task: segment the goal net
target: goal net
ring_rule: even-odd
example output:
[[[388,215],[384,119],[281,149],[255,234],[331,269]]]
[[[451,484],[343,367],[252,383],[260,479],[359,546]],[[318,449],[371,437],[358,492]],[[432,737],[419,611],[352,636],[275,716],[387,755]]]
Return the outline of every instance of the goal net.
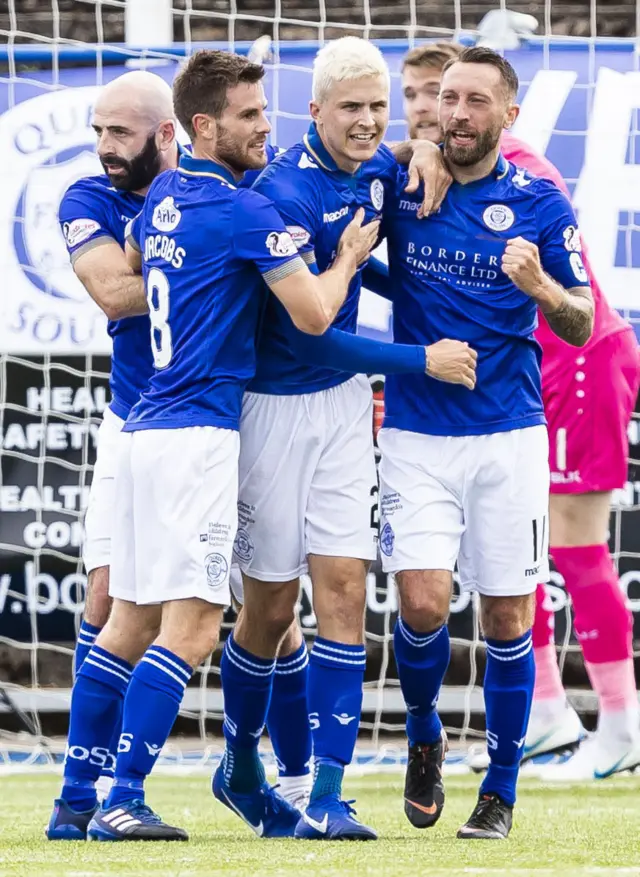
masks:
[[[455,0],[303,0],[101,0],[3,0],[0,4],[0,264],[3,268],[0,318],[0,757],[54,760],[61,751],[69,704],[74,639],[81,617],[86,579],[79,555],[100,417],[108,401],[109,346],[103,317],[72,273],[56,217],[61,194],[77,178],[99,171],[90,119],[97,88],[134,65],[147,66],[170,81],[181,58],[202,45],[253,52],[265,62],[273,142],[286,148],[306,130],[312,59],[321,42],[350,33],[378,40],[392,71],[392,118],[388,138],[401,139],[405,134],[399,75],[401,60],[407,49],[426,39],[474,41],[479,38],[505,51],[520,75],[522,111],[516,132],[559,166],[572,192],[594,266],[608,297],[633,323],[640,314],[640,168],[636,162],[640,91],[635,6],[585,0],[499,4],[482,0],[472,4]],[[367,635],[368,663],[361,740],[380,763],[404,727],[404,711],[391,648],[398,602],[393,581],[374,569],[367,582]],[[453,657],[439,706],[447,725],[465,742],[483,728],[482,679],[484,656],[474,599],[456,593],[451,614]],[[219,738],[222,703],[216,653],[188,687],[171,752],[186,765],[193,747],[200,759]],[[634,612],[640,612],[640,468],[631,460],[627,485],[616,499],[611,518],[611,545]],[[569,604],[559,576],[554,572],[551,591],[556,609],[556,636],[566,683],[580,712],[593,713],[595,706],[571,628]],[[388,304],[365,292],[360,313],[361,331],[379,339],[391,337]],[[308,581],[303,583],[300,619],[309,639],[316,631]],[[638,457],[639,429],[637,421],[630,430],[631,456]]]

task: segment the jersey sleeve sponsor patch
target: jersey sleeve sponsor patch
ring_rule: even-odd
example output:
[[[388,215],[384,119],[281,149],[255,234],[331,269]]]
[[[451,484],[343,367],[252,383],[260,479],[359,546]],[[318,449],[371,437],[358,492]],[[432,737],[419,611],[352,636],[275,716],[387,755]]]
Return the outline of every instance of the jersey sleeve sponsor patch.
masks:
[[[63,224],[63,231],[67,246],[71,249],[84,242],[101,229],[100,224],[95,220],[87,218],[80,218]]]
[[[581,257],[582,248],[579,230],[574,211],[567,197],[555,187],[544,189],[538,207],[540,238],[538,243],[542,267],[553,279],[566,289],[581,285],[589,285],[589,277]]]
[[[181,212],[175,204],[173,196],[166,196],[154,209],[152,219],[153,226],[162,232],[169,232],[174,230],[180,222],[181,216]]]
[[[293,225],[291,226],[287,225],[286,229],[297,248],[300,249],[310,242],[310,233],[300,226]]]
[[[570,225],[563,231],[564,245],[569,252],[575,252],[580,253],[582,250],[581,242],[579,232],[577,226]]]
[[[298,248],[292,239],[291,235],[287,231],[283,232],[274,232],[269,233],[266,239],[266,246],[272,256],[278,256],[283,257],[297,255]]]

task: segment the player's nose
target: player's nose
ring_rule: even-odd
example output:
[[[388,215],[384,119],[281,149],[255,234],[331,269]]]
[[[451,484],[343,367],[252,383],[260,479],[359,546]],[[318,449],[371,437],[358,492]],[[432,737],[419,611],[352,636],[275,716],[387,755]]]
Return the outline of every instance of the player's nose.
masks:
[[[258,122],[258,129],[259,133],[270,134],[272,127],[267,117],[263,111],[260,115]]]
[[[462,101],[458,101],[458,102],[452,114],[452,119],[458,121],[469,120],[469,112],[466,104]]]

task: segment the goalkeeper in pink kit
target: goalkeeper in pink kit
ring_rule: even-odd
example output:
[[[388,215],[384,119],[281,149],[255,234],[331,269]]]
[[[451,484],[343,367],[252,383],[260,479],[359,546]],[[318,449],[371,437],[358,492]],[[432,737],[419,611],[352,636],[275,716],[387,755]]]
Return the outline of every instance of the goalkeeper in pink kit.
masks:
[[[640,764],[640,726],[632,650],[632,617],[607,545],[611,492],[624,485],[627,475],[627,429],[640,385],[640,352],[632,327],[609,305],[591,270],[578,233],[566,230],[565,248],[582,256],[595,301],[594,334],[584,347],[576,349],[555,336],[540,313],[537,338],[543,349],[542,372],[543,395],[549,433],[551,482],[550,513],[550,552],[573,603],[575,632],[581,646],[587,671],[599,703],[598,732],[586,740],[566,763],[544,767],[544,779],[581,780],[603,778]],[[581,740],[585,733],[579,718],[566,699],[557,662],[554,637],[554,613],[544,585],[538,585],[533,639],[537,677],[531,718],[525,746],[525,757],[565,748]],[[438,141],[437,106],[439,80],[444,64],[461,50],[454,43],[426,45],[412,50],[404,60],[402,74],[404,105],[411,137]],[[532,175],[552,180],[568,195],[567,188],[557,168],[507,131],[501,140],[504,157]]]

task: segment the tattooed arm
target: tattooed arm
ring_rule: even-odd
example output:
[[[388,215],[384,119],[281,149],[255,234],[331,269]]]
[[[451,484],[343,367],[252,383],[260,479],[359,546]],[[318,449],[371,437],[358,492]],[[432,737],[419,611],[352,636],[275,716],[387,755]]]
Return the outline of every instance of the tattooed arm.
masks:
[[[594,304],[590,287],[575,287],[565,290],[549,278],[551,289],[551,298],[545,303],[540,302],[540,308],[546,319],[549,326],[558,337],[570,344],[579,347],[584,345],[590,338],[593,330],[594,314]]]

